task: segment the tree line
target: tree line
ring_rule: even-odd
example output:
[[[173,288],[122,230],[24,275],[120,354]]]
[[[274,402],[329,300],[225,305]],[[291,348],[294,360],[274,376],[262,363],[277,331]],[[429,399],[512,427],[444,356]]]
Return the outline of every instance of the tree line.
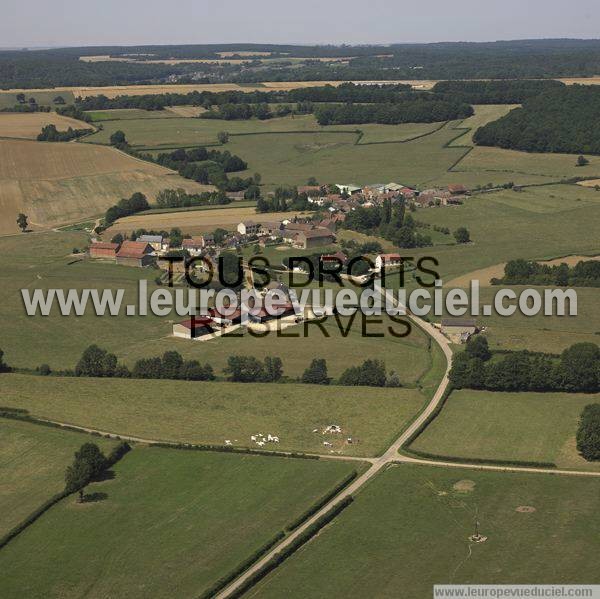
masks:
[[[504,268],[504,276],[500,278],[493,278],[490,282],[494,285],[524,285],[588,287],[600,287],[600,261],[593,260],[579,261],[576,265],[571,267],[565,263],[555,265],[541,264],[535,261],[530,261],[522,259],[508,261]]]
[[[162,356],[143,358],[136,361],[131,369],[118,362],[116,355],[94,344],[85,348],[73,371],[57,371],[55,375],[83,377],[147,379],[181,380],[192,381],[213,381],[217,379],[212,366],[208,363],[202,364],[197,360],[184,360],[178,351],[165,351]],[[249,383],[285,382],[282,359],[277,356],[267,356],[261,360],[254,356],[238,355],[230,355],[223,371],[227,381]],[[347,368],[339,377],[336,384],[351,386],[397,387],[401,386],[399,376],[393,371],[387,372],[384,361],[368,359],[361,364]],[[314,358],[297,381],[306,384],[330,385],[333,379],[328,375],[326,359]],[[37,369],[38,373],[46,376],[51,374],[51,369],[45,364]],[[9,367],[4,364],[4,371],[10,371]],[[0,350],[0,361],[3,354]]]
[[[473,115],[473,108],[468,104],[455,101],[440,100],[431,95],[422,94],[417,97],[395,103],[371,104],[319,105],[315,110],[315,118],[320,125],[354,124],[372,123],[385,124],[415,123],[422,122],[426,123],[462,119]]]
[[[214,205],[227,205],[233,201],[221,190],[213,192],[189,193],[179,187],[178,189],[166,189],[162,190],[157,194],[156,201],[156,207],[161,208],[173,208]]]
[[[67,142],[81,137],[90,133],[90,129],[74,129],[70,127],[65,131],[58,131],[54,124],[50,124],[42,127],[41,133],[37,135],[37,141],[56,142]]]
[[[556,152],[580,154],[600,154],[600,89],[595,86],[572,85],[557,89],[529,99],[523,103],[522,107],[513,110],[506,115],[477,129],[473,137],[474,142],[479,145],[534,152]]]
[[[594,393],[600,391],[600,348],[594,343],[577,343],[564,350],[560,356],[526,351],[514,351],[499,355],[492,360],[492,355],[485,337],[478,336],[469,340],[464,351],[455,356],[450,373],[450,381],[455,388],[483,389],[493,391],[557,391]]]
[[[452,98],[458,101],[471,104],[521,104],[530,98],[537,96],[543,93],[565,87],[564,83],[554,80],[516,80],[473,81],[459,80],[437,82],[431,90],[434,93],[446,98]]]

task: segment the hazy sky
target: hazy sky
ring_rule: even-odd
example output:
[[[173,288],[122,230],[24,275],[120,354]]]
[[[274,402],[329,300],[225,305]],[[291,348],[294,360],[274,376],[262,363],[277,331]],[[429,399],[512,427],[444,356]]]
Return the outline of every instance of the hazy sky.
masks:
[[[103,0],[76,2],[37,0],[0,0],[0,43],[1,47],[80,45],[111,45],[241,42],[307,43],[347,43],[351,44],[403,42],[454,41],[487,41],[491,40],[554,37],[600,38],[600,0],[579,0],[573,3],[562,0],[329,0],[170,0]]]

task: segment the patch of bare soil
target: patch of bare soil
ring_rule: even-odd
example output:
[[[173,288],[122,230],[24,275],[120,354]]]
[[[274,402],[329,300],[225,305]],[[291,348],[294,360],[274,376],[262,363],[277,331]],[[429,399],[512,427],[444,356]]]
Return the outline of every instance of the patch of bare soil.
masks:
[[[453,486],[453,489],[461,493],[469,493],[473,491],[476,485],[474,481],[467,479],[457,481]]]

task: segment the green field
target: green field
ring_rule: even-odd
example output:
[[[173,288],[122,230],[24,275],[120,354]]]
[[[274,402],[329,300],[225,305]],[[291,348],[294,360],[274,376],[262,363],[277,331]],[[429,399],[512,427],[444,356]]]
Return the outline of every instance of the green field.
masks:
[[[141,109],[111,109],[109,110],[101,110],[87,111],[93,122],[117,121],[126,120],[152,119],[171,118],[175,118],[178,116],[174,113],[166,110],[158,111],[148,111]]]
[[[495,315],[480,318],[487,328],[486,335],[492,348],[505,349],[528,349],[532,351],[559,353],[572,344],[583,342],[600,343],[600,315],[598,311],[600,296],[600,290],[592,288],[577,288],[577,315],[563,317],[538,315],[532,316],[524,316],[517,311],[511,318]],[[491,301],[492,294],[504,287],[500,286],[481,290],[481,300],[485,302]],[[527,287],[512,287],[517,294]],[[534,288],[543,294],[544,288]]]
[[[69,91],[31,91],[25,90],[24,92],[27,101],[32,97],[36,99],[37,104],[44,105],[55,106],[53,100],[58,96],[62,96],[67,104],[72,104],[75,99],[73,93]],[[18,104],[16,93],[8,92],[0,92],[0,109],[5,108],[11,108]]]
[[[561,468],[586,469],[600,470],[600,464],[584,460],[577,452],[575,439],[580,413],[587,404],[600,402],[600,395],[556,393],[512,393],[460,390],[452,393],[440,414],[411,446],[414,450],[442,456],[465,459],[476,458],[495,460],[547,462],[554,463]]]
[[[506,180],[507,174],[512,173],[513,180],[519,183],[536,182],[536,179],[544,178],[550,182],[573,177],[590,177],[594,178],[600,175],[600,157],[594,156],[588,156],[590,163],[584,167],[576,167],[577,157],[569,154],[531,153],[487,147],[476,147],[460,164],[455,167],[455,171],[463,173],[464,177],[470,178],[476,173],[484,173],[488,176],[490,181]]]
[[[230,121],[181,117],[169,111],[146,111],[134,109],[91,111],[94,121],[104,121],[102,131],[85,140],[94,143],[109,143],[110,134],[119,129],[123,130],[132,145],[150,148],[164,146],[217,143],[217,134],[221,131],[227,131],[231,136],[273,133],[311,132],[320,133],[340,132],[345,134],[340,138],[343,143],[353,144],[359,139],[358,132],[363,132],[359,144],[403,141],[431,133],[441,127],[444,123],[411,123],[396,125],[384,125],[372,124],[319,126],[313,115],[290,116],[265,120],[244,120]]]
[[[567,583],[591,584],[600,582],[600,572],[597,567],[600,533],[600,521],[596,516],[599,489],[597,480],[525,474],[496,473],[411,466],[391,467],[359,493],[354,503],[347,508],[316,538],[302,548],[247,595],[261,599],[287,597],[360,597],[426,599],[432,597],[433,584],[496,584]],[[489,538],[483,544],[472,544],[468,540],[478,519],[481,533]],[[531,506],[536,510],[531,513],[516,511],[522,506]],[[454,489],[456,483],[466,491]]]
[[[440,263],[439,270],[445,282],[472,271],[517,258],[532,259],[542,259],[580,253],[594,255],[599,250],[595,236],[586,233],[600,225],[600,193],[593,191],[582,193],[580,186],[553,185],[527,189],[523,192],[508,190],[492,193],[481,194],[466,198],[462,206],[418,209],[413,215],[414,219],[433,225],[446,226],[452,231],[462,226],[468,227],[472,243],[463,245],[441,245],[434,248],[403,250],[403,255],[436,257]]]
[[[87,486],[87,493],[106,493],[105,500],[79,505],[72,495],[54,507],[1,551],[0,564],[3,573],[2,597],[83,597],[196,597],[246,559],[345,477],[356,466],[348,463],[136,448],[114,467],[115,479]]]
[[[117,442],[99,438],[91,438],[85,435],[8,419],[0,419],[0,479],[2,483],[0,487],[0,538],[51,497],[64,489],[64,475],[66,467],[72,463],[74,453],[84,442],[93,441],[107,454]]]
[[[234,445],[256,447],[249,437],[258,433],[278,435],[281,443],[265,445],[266,449],[295,450],[320,453],[339,452],[345,455],[374,455],[388,447],[407,423],[421,408],[426,398],[416,389],[378,388],[304,385],[298,384],[252,384],[221,382],[203,382],[45,377],[16,374],[0,375],[0,395],[5,406],[28,409],[33,416],[147,439],[223,445],[227,438]],[[343,435],[322,435],[320,431],[330,424],[340,424]],[[331,448],[323,446],[324,439],[334,444]],[[346,443],[347,437],[353,437],[354,443]]]

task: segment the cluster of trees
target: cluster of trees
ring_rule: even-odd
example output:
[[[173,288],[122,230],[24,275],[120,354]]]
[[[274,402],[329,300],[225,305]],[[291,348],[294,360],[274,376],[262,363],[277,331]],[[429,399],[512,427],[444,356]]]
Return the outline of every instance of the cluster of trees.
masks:
[[[406,248],[423,247],[432,245],[431,237],[417,231],[417,224],[410,214],[406,214],[404,200],[399,201],[392,205],[391,200],[385,200],[382,205],[371,207],[359,207],[347,214],[346,219],[341,225],[345,228],[372,235],[380,236],[393,242],[397,247]]]
[[[183,380],[201,381],[214,380],[215,377],[212,366],[207,363],[202,366],[198,360],[192,360],[184,361],[181,355],[176,351],[166,351],[162,357],[146,358],[141,359],[136,362],[131,372],[131,378],[146,379],[160,379]]]
[[[90,129],[74,129],[70,127],[65,131],[58,131],[54,124],[50,124],[43,127],[40,134],[37,137],[37,141],[58,142],[66,142],[83,136],[89,133]]]
[[[596,392],[600,391],[600,348],[594,343],[578,343],[564,350],[559,357],[547,354],[522,351],[506,353],[492,360],[492,355],[485,337],[474,337],[467,343],[465,351],[455,356],[450,374],[451,383],[457,388],[484,389],[494,391],[541,391]]]
[[[80,502],[83,498],[83,488],[91,482],[100,478],[107,468],[109,463],[107,459],[96,444],[92,443],[84,443],[76,453],[75,451],[73,463],[65,470],[65,490],[70,493],[79,491],[79,496]]]
[[[282,186],[276,188],[273,194],[265,198],[261,197],[257,199],[256,211],[260,213],[275,212],[298,211],[302,211],[311,209],[311,205],[308,201],[308,196],[304,193],[298,194],[296,187]]]
[[[351,104],[318,106],[315,110],[316,121],[321,125],[352,124],[370,123],[391,124],[422,122],[428,123],[467,118],[473,114],[473,109],[470,105],[456,101],[441,100],[432,95],[423,94],[396,103],[374,104]]]
[[[494,277],[491,281],[493,285],[544,285],[590,287],[600,287],[600,261],[591,260],[578,262],[575,266],[570,267],[565,263],[555,265],[541,264],[537,262],[518,259],[509,261],[504,267],[504,276],[500,279]]]
[[[178,149],[172,152],[164,153],[159,154],[156,159],[157,163],[172,169],[177,170],[191,163],[211,162],[220,166],[225,173],[242,171],[247,169],[247,163],[237,156],[232,154],[228,151],[208,150],[204,147],[199,147],[190,150]]]
[[[387,375],[384,361],[368,359],[364,361],[361,365],[348,368],[342,374],[339,380],[339,384],[351,386],[396,387],[401,386],[398,375],[393,372]]]
[[[281,380],[283,376],[283,367],[281,358],[269,356],[265,357],[262,362],[253,356],[232,355],[228,357],[227,367],[223,370],[229,381],[246,383],[251,382],[277,382]]]
[[[253,104],[246,103],[240,104],[229,103],[218,105],[216,109],[212,109],[199,115],[199,118],[206,119],[239,120],[247,120],[252,118],[256,118],[260,120],[267,120],[274,117],[283,117],[292,113],[292,108],[288,105],[279,105],[273,111],[267,103]]]
[[[586,405],[582,413],[576,438],[577,442],[577,449],[586,460],[600,460],[600,403]]]
[[[130,372],[126,366],[119,364],[115,355],[95,345],[91,345],[83,353],[75,368],[75,375],[81,377],[111,377],[149,379],[169,379],[202,381],[215,379],[212,367],[208,364],[202,365],[196,360],[184,361],[181,355],[175,351],[167,351],[160,357],[139,359]]]
[[[109,226],[118,219],[127,216],[134,214],[141,211],[149,209],[149,205],[146,196],[140,192],[135,192],[128,198],[123,198],[115,205],[108,208],[105,214],[104,221],[105,228]]]
[[[222,191],[210,192],[205,192],[193,194],[189,193],[179,187],[178,189],[168,189],[162,190],[157,194],[156,205],[159,208],[173,208],[212,205],[225,205],[231,203],[232,200]]]
[[[304,372],[301,378],[301,382],[307,384],[311,384],[328,385],[332,379],[328,375],[326,360],[322,358],[315,358]]]
[[[238,177],[228,178],[226,174],[246,170],[248,164],[238,156],[232,155],[229,151],[209,150],[203,147],[199,147],[190,150],[180,149],[171,152],[159,154],[154,161],[157,163],[177,171],[183,177],[205,184],[212,184],[225,191],[241,191],[259,183],[253,177],[243,178]],[[259,195],[254,187],[254,195]]]
[[[460,80],[450,81],[440,81],[433,86],[432,92],[448,98],[453,98],[458,101],[473,104],[521,104],[530,98],[537,96],[543,93],[564,87],[564,83],[554,80],[518,80],[473,81]]]
[[[497,120],[489,123],[478,129],[473,136],[474,142],[479,145],[535,152],[556,152],[580,154],[600,154],[600,90],[595,86],[572,85],[557,89],[529,99],[523,105]]]
[[[101,480],[109,468],[131,449],[128,443],[122,441],[112,450],[108,457],[105,456],[97,445],[93,443],[84,443],[76,453],[75,451],[73,463],[65,470],[65,491],[68,493],[79,491],[79,499],[80,503],[84,499],[83,492],[84,487],[91,482]]]

